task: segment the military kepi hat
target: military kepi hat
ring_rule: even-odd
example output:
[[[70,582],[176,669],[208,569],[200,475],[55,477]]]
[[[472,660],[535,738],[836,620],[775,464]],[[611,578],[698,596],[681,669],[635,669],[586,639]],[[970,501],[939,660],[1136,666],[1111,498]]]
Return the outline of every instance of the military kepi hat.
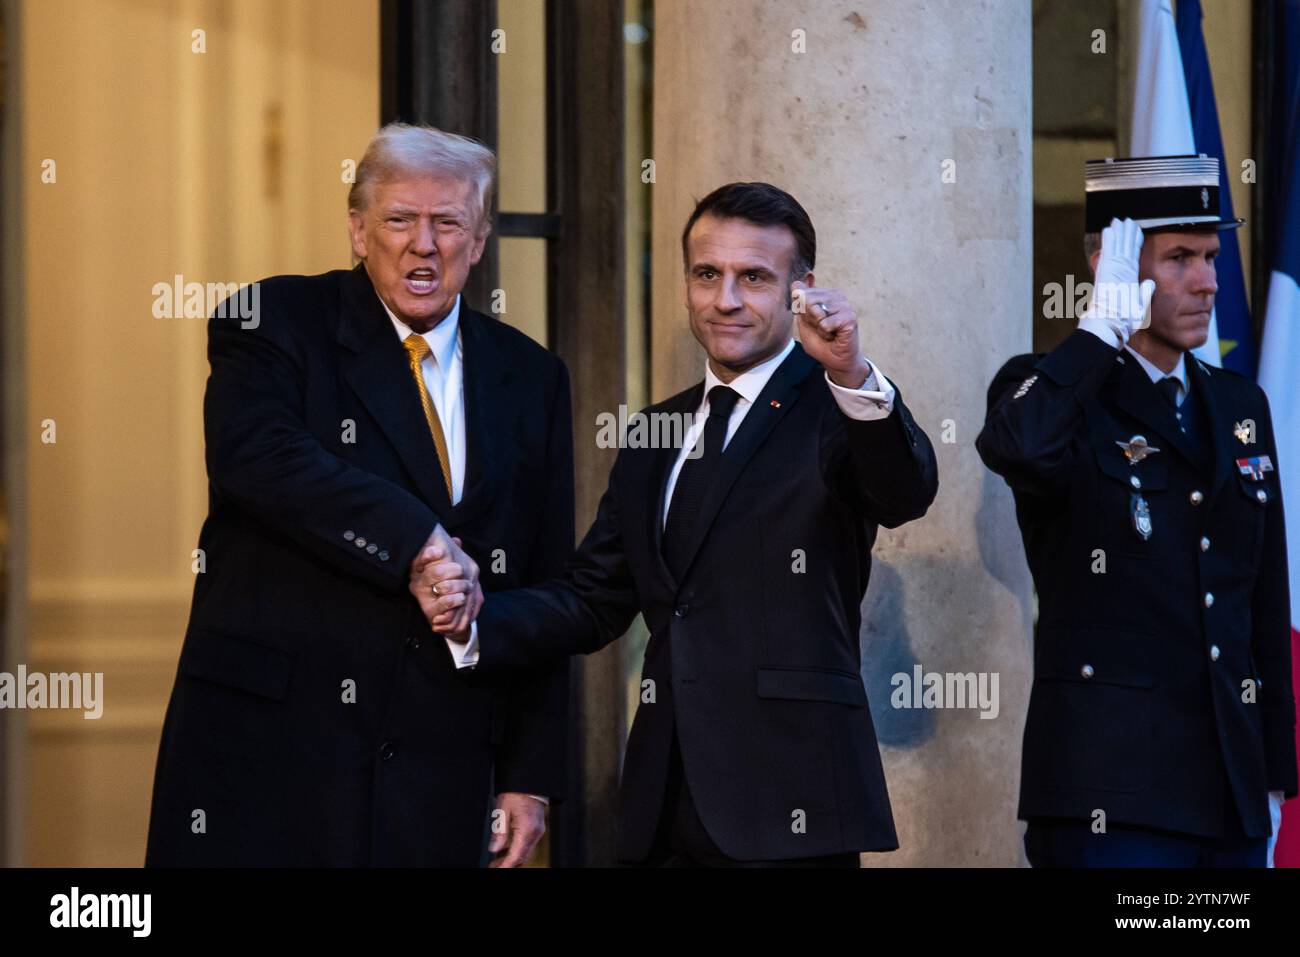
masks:
[[[1172,230],[1234,229],[1243,224],[1243,219],[1223,220],[1220,213],[1219,161],[1203,154],[1183,156],[1114,158],[1086,161],[1085,232],[1101,232],[1114,219],[1133,218],[1145,231]]]

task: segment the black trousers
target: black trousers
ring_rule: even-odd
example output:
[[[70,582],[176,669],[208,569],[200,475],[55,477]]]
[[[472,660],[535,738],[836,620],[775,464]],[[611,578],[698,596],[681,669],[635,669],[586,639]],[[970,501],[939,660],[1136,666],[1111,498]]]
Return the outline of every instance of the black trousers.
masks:
[[[1029,820],[1024,839],[1026,855],[1033,868],[1137,867],[1158,868],[1264,868],[1267,862],[1267,838],[1250,838],[1245,834],[1227,776],[1224,780],[1224,835],[1215,839],[1132,825],[1113,824],[1103,834],[1094,833],[1088,821],[1033,819]]]
[[[674,733],[665,790],[665,797],[651,854],[644,867],[720,867],[745,868],[822,867],[859,868],[859,855],[854,852],[826,856],[764,861],[739,861],[725,855],[712,840],[699,816],[685,778],[677,737]]]

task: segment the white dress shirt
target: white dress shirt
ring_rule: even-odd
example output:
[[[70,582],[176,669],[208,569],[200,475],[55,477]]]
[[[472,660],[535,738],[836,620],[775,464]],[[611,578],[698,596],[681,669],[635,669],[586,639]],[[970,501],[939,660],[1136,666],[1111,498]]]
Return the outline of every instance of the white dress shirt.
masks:
[[[466,434],[463,392],[463,349],[459,332],[459,316],[461,301],[459,294],[450,312],[434,327],[421,335],[431,350],[424,358],[421,369],[424,381],[437,413],[446,439],[452,484],[451,499],[453,505],[459,503],[463,494],[466,464]],[[395,316],[385,303],[384,307],[402,342],[415,332]]]

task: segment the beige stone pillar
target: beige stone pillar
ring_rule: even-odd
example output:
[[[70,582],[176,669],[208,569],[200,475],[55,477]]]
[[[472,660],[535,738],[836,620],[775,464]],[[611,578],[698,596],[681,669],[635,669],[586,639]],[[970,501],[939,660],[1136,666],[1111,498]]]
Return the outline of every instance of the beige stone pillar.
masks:
[[[864,676],[882,748],[902,850],[892,855],[869,855],[865,863],[893,865],[1016,865],[1023,861],[1016,807],[1021,737],[1031,673],[1031,589],[1008,490],[983,468],[973,444],[982,422],[987,384],[1006,357],[1029,349],[1031,330],[1031,18],[1029,2],[975,5],[954,0],[799,2],[657,0],[655,8],[653,313],[652,394],[658,400],[700,379],[703,359],[685,320],[679,234],[696,198],[732,180],[766,180],[787,189],[807,207],[818,231],[817,284],[841,287],[857,306],[865,352],[896,382],[937,448],[940,494],[926,518],[879,537],[863,632]],[[909,710],[890,707],[891,675],[924,671],[997,674],[997,717],[981,719],[979,710]]]

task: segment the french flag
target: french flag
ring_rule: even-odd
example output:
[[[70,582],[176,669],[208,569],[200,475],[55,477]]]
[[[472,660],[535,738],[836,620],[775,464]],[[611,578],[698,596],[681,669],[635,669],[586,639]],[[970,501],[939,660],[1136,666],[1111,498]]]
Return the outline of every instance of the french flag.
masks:
[[[1176,13],[1170,0],[1140,0],[1135,10],[1137,43],[1133,114],[1130,129],[1129,156],[1205,155],[1219,160],[1220,214],[1225,220],[1234,217],[1229,178],[1207,52],[1202,31],[1202,11],[1199,0],[1179,0]],[[1221,248],[1216,262],[1219,286],[1206,343],[1194,352],[1205,363],[1225,367],[1251,377],[1255,376],[1255,344],[1236,230],[1220,231]]]
[[[1279,201],[1276,228],[1265,250],[1272,259],[1257,380],[1268,396],[1271,409],[1283,502],[1288,511],[1286,528],[1290,585],[1293,688],[1300,688],[1300,2],[1276,2],[1276,74],[1273,78],[1276,108],[1270,134],[1273,144],[1264,162],[1269,164],[1268,184]],[[1300,867],[1300,799],[1284,804],[1282,824],[1274,851],[1275,867]]]

